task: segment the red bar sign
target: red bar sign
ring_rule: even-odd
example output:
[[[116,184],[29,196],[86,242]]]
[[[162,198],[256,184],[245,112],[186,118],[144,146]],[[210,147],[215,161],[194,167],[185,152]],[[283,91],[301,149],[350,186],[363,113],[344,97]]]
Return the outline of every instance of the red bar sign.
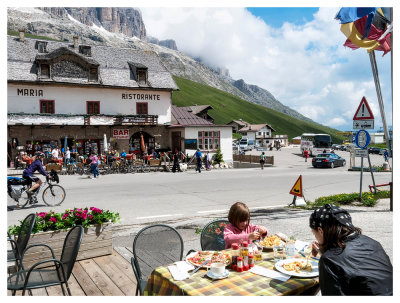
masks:
[[[113,138],[118,139],[129,139],[129,129],[113,129]]]

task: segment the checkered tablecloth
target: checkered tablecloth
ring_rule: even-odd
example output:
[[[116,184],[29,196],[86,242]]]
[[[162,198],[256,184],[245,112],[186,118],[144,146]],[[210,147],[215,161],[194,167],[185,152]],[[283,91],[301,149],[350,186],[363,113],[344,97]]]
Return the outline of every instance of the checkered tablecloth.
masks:
[[[206,276],[206,270],[202,269],[183,281],[175,281],[166,265],[155,269],[149,278],[144,295],[184,295],[197,296],[224,295],[228,296],[245,295],[265,295],[269,296],[278,295],[295,295],[300,294],[319,283],[318,278],[296,278],[292,277],[285,282],[265,277],[249,272],[243,272],[239,273],[231,270],[228,278],[217,280],[212,280]],[[256,265],[272,269],[274,269],[274,262],[272,253],[263,253],[263,260],[256,263]]]

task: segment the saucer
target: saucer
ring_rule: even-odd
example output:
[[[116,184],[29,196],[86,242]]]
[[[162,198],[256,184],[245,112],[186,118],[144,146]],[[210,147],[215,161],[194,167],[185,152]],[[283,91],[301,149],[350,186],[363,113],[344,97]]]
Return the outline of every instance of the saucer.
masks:
[[[214,279],[223,279],[228,277],[229,276],[229,272],[230,271],[226,270],[225,271],[222,275],[218,275],[218,276],[213,274],[209,269],[206,274],[209,278]]]

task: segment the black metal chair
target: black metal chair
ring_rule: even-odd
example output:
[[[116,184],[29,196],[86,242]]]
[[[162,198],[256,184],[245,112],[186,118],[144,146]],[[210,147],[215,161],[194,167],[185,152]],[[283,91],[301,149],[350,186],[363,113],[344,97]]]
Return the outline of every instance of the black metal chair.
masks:
[[[223,219],[221,220],[216,220],[208,223],[202,230],[200,238],[201,249],[204,251],[205,250],[219,251],[225,249],[224,232],[225,226],[230,222]]]
[[[17,290],[23,290],[22,295],[25,295],[25,291],[28,290],[46,287],[57,285],[60,285],[64,296],[65,294],[63,283],[66,286],[68,295],[72,296],[68,284],[68,280],[72,272],[73,267],[78,254],[84,231],[82,226],[78,225],[73,227],[68,233],[64,241],[63,247],[60,260],[56,259],[53,249],[49,246],[45,244],[36,244],[28,246],[24,252],[21,259],[22,269],[9,277],[7,281],[7,288],[12,291],[12,295],[15,295]],[[28,270],[23,269],[23,257],[26,252],[33,247],[37,247],[42,246],[49,249],[52,256],[52,259],[43,260],[36,263]]]
[[[170,226],[162,224],[156,224],[144,228],[139,231],[135,237],[133,243],[133,256],[131,259],[131,263],[137,282],[136,295],[142,295],[147,284],[148,279],[155,268],[159,266],[164,266],[171,263],[182,260],[184,247],[183,240],[181,236],[177,230]]]
[[[21,262],[20,263],[22,254],[26,248],[33,228],[36,220],[36,214],[32,213],[27,216],[22,223],[21,228],[15,241],[7,231],[8,238],[7,241],[9,241],[11,245],[11,250],[7,250],[7,262],[15,262],[17,266],[17,270],[21,269],[20,268]]]

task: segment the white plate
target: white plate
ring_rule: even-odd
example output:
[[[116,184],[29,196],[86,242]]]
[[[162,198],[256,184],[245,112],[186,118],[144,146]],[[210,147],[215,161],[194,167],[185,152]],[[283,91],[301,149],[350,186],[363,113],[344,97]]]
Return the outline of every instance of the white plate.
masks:
[[[308,278],[317,277],[319,274],[318,266],[318,262],[314,260],[309,260],[309,261],[312,265],[312,270],[311,272],[305,271],[300,271],[299,273],[295,271],[288,271],[283,268],[283,265],[289,263],[296,261],[302,261],[306,262],[306,260],[305,259],[295,258],[290,258],[292,259],[287,259],[278,261],[275,265],[275,268],[282,273],[296,277],[301,277]]]
[[[220,276],[217,276],[212,273],[211,270],[208,270],[206,275],[210,278],[213,279],[223,279],[228,277],[229,275],[229,271],[227,270],[225,270],[224,274]]]

